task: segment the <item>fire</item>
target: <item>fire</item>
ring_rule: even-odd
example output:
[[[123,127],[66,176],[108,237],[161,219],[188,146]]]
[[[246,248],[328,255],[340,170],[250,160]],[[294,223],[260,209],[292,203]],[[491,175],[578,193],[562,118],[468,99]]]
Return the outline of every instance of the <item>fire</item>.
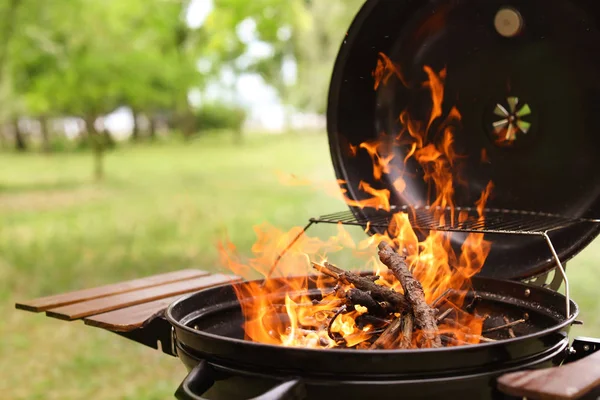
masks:
[[[374,84],[374,89],[376,90],[380,87],[378,86],[387,84],[391,77],[395,76],[406,86],[399,67],[394,64],[386,55],[380,52],[376,67],[373,72]]]
[[[430,304],[452,288],[459,294],[447,302],[457,311],[439,324],[439,333],[452,335],[456,343],[478,343],[484,319],[462,310],[471,279],[483,266],[491,246],[480,233],[470,233],[462,245],[460,254],[456,255],[451,246],[449,233],[432,231],[420,242],[406,212],[391,214],[391,221],[386,232],[355,241],[342,225],[338,226],[337,234],[324,240],[305,235],[289,246],[302,230],[298,227],[286,232],[268,225],[256,226],[257,242],[252,246],[253,258],[242,263],[232,243],[220,246],[221,261],[231,270],[245,278],[254,278],[253,274],[260,274],[264,280],[249,282],[235,286],[245,320],[244,329],[247,340],[275,345],[294,347],[323,348],[346,347],[369,348],[368,340],[381,331],[378,321],[369,316],[367,307],[347,305],[340,294],[353,288],[352,284],[336,286],[337,279],[321,274],[311,274],[311,263],[323,264],[344,249],[351,251],[357,265],[343,266],[346,270],[357,267],[368,268],[375,279],[375,283],[402,293],[402,286],[377,259],[377,245],[384,240],[402,251],[412,275],[423,285],[426,303]],[[476,204],[477,216],[455,212],[453,167],[460,157],[455,151],[453,138],[462,118],[458,109],[452,108],[445,115],[443,105],[446,70],[437,71],[426,65],[423,70],[426,81],[419,87],[429,92],[431,106],[427,119],[417,119],[404,109],[398,116],[402,129],[397,133],[383,133],[374,141],[350,145],[349,154],[356,156],[365,151],[372,161],[374,183],[385,177],[394,176],[393,188],[400,193],[407,187],[403,177],[406,163],[413,158],[422,168],[424,180],[429,188],[430,206],[439,224],[471,218],[484,219],[484,208],[494,186],[489,182]],[[377,209],[392,212],[389,189],[379,189],[366,182],[360,182],[359,188],[365,195],[361,201],[346,198],[345,182],[338,181],[347,204],[354,207]],[[406,86],[398,67],[386,55],[380,54],[373,76],[376,90],[395,77]],[[417,348],[421,333],[417,330],[409,345]],[[399,158],[394,150],[400,147],[407,148],[404,159]],[[271,274],[275,262],[275,273]]]

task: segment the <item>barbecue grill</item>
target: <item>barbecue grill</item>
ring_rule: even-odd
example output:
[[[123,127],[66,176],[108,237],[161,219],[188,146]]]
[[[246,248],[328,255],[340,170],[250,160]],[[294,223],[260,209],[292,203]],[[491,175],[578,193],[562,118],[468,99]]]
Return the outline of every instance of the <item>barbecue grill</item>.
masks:
[[[308,349],[269,345],[245,340],[241,302],[233,286],[251,283],[224,284],[187,295],[171,303],[164,313],[147,322],[140,331],[122,335],[153,347],[158,339],[164,352],[178,356],[190,371],[175,394],[178,399],[210,399],[453,398],[502,399],[543,396],[547,398],[598,398],[594,387],[600,385],[600,340],[588,338],[569,339],[569,328],[577,323],[578,305],[571,299],[565,264],[600,234],[600,181],[593,176],[600,165],[600,137],[592,132],[597,125],[600,57],[599,3],[591,0],[369,0],[357,14],[341,47],[332,76],[327,114],[330,149],[336,175],[344,183],[346,196],[355,203],[364,198],[360,183],[391,192],[389,210],[351,206],[349,210],[312,218],[298,237],[315,224],[339,224],[360,226],[371,235],[387,231],[394,213],[405,212],[415,230],[452,232],[453,246],[459,246],[467,233],[483,233],[493,244],[483,270],[472,281],[471,295],[478,295],[478,307],[524,323],[514,326],[511,336],[495,330],[493,341],[470,346],[404,350]],[[425,65],[447,70],[446,91],[442,108],[459,107],[464,127],[454,137],[457,152],[464,155],[457,166],[468,185],[458,185],[455,194],[457,208],[431,207],[431,194],[424,184],[422,168],[408,161],[405,190],[397,191],[392,174],[375,179],[371,157],[350,150],[361,143],[379,138],[381,132],[396,132],[401,128],[397,113],[406,108],[419,112],[423,99],[411,92],[411,82],[419,82]],[[403,68],[399,74],[374,91],[373,70],[381,52]],[[473,204],[489,180],[494,181],[494,190],[481,219],[464,217],[477,215],[479,210],[465,206]],[[404,160],[410,150],[399,145],[393,149],[398,159]],[[313,285],[307,289],[311,298],[318,299],[322,292]],[[279,282],[293,292],[292,277]]]
[[[319,223],[358,225],[372,233],[382,233],[389,227],[393,213],[405,211],[415,229],[453,232],[457,247],[468,232],[485,233],[493,248],[481,273],[471,283],[486,304],[516,318],[526,313],[530,320],[517,337],[463,348],[373,351],[316,350],[278,347],[244,341],[239,301],[230,287],[206,290],[174,302],[165,315],[173,326],[178,354],[191,371],[178,391],[179,398],[197,398],[205,391],[216,398],[245,398],[262,395],[266,398],[449,398],[502,398],[495,379],[511,371],[552,366],[568,361],[574,346],[595,350],[597,344],[568,344],[568,331],[579,311],[570,294],[564,263],[591,242],[600,232],[600,182],[592,176],[599,160],[594,151],[600,146],[599,136],[588,133],[596,123],[590,116],[598,114],[592,96],[600,87],[593,71],[600,63],[594,49],[600,48],[600,32],[597,25],[598,5],[591,1],[367,1],[349,28],[336,62],[330,88],[327,119],[331,154],[337,178],[345,183],[346,196],[355,202],[364,199],[361,183],[391,192],[391,210],[351,206],[349,210],[310,219],[304,231]],[[423,75],[423,65],[447,69],[445,108],[458,105],[465,127],[454,136],[457,152],[466,155],[459,165],[469,185],[455,189],[456,205],[473,204],[490,178],[494,183],[494,197],[488,202],[484,220],[457,218],[461,211],[474,216],[475,208],[432,209],[419,165],[407,163],[406,190],[395,190],[393,173],[375,180],[371,157],[355,154],[351,149],[386,132],[399,132],[398,113],[407,108],[419,111],[422,100],[411,92],[409,82]],[[373,91],[373,68],[382,52],[401,67],[401,77]],[[396,146],[396,159],[404,160],[410,149]],[[510,374],[499,385],[511,394]],[[556,292],[563,283],[565,295]]]

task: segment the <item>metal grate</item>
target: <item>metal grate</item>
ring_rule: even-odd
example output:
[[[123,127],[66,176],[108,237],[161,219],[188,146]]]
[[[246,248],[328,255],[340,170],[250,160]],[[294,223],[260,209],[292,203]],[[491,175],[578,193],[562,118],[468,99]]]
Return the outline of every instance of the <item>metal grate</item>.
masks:
[[[351,225],[384,229],[388,228],[392,222],[392,216],[399,212],[405,212],[408,216],[412,227],[418,229],[454,232],[523,235],[538,235],[544,238],[556,263],[557,269],[565,284],[565,308],[567,318],[571,316],[570,307],[570,292],[568,279],[563,265],[553,245],[549,235],[550,232],[568,227],[578,223],[589,222],[599,223],[599,220],[574,219],[552,214],[502,209],[483,209],[484,220],[479,220],[476,208],[455,207],[452,213],[450,209],[404,206],[399,208],[393,208],[392,212],[379,212],[366,218],[357,218],[350,210],[326,215],[316,218],[311,218],[305,227],[289,244],[282,254],[277,258],[267,276],[271,276],[284,253],[314,224],[322,223]]]
[[[344,211],[310,219],[310,223],[322,223],[351,225],[360,226],[364,228],[368,226],[375,228],[386,229],[391,223],[393,214],[401,211],[407,214],[412,227],[417,229],[459,232],[474,232],[499,234],[541,235],[579,223],[587,221],[580,219],[571,219],[559,215],[512,210],[494,209],[484,209],[484,220],[479,221],[477,212],[475,208],[456,207],[453,213],[448,209],[424,207],[405,207],[395,209],[393,213],[389,212],[382,212],[368,218],[358,218],[350,211]],[[439,223],[443,220],[444,224]]]

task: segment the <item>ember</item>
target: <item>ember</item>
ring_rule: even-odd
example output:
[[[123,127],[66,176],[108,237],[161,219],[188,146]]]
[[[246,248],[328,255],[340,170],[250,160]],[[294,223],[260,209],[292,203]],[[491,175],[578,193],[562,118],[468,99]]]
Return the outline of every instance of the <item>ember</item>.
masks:
[[[256,257],[247,262],[240,262],[231,243],[221,248],[223,263],[238,275],[248,277],[257,270],[266,278],[261,284],[253,283],[235,286],[245,319],[244,328],[246,340],[294,347],[379,349],[435,347],[474,344],[489,340],[481,335],[486,316],[477,314],[474,297],[467,303],[471,278],[480,271],[490,250],[490,243],[484,240],[482,233],[472,233],[466,236],[459,256],[451,249],[449,233],[433,231],[420,242],[405,212],[396,212],[392,217],[386,232],[355,243],[340,224],[337,236],[324,240],[305,236],[294,242],[300,228],[285,233],[267,225],[256,228],[258,239],[252,249]],[[490,181],[477,202],[477,217],[461,212],[455,215],[454,184],[457,180],[454,167],[459,157],[453,146],[453,134],[460,126],[461,114],[454,106],[445,115],[443,106],[446,69],[437,72],[426,65],[422,70],[426,81],[411,86],[411,90],[427,92],[431,102],[428,115],[415,117],[406,110],[401,111],[398,118],[402,128],[396,134],[384,133],[374,142],[351,144],[349,151],[355,158],[365,151],[372,160],[374,182],[392,178],[394,188],[400,193],[406,188],[403,178],[408,160],[415,160],[423,170],[423,178],[429,186],[433,201],[429,203],[434,218],[442,225],[450,209],[450,218],[463,222],[470,218],[484,221],[483,210],[493,187]],[[344,199],[350,207],[369,208],[392,213],[390,192],[363,181],[358,187],[364,194],[363,200]],[[408,88],[399,67],[381,53],[373,75],[375,91],[395,80]],[[363,266],[371,267],[372,273],[365,275],[338,268],[327,261],[340,249],[350,249]],[[310,278],[322,292],[318,299],[302,293],[307,291]],[[306,271],[306,278],[290,280],[284,284],[273,276],[297,276]],[[398,147],[408,148],[405,158],[396,157]],[[307,276],[312,267],[321,273],[316,276]],[[339,181],[342,193],[346,194],[345,182]],[[381,273],[384,264],[388,269],[388,273]]]

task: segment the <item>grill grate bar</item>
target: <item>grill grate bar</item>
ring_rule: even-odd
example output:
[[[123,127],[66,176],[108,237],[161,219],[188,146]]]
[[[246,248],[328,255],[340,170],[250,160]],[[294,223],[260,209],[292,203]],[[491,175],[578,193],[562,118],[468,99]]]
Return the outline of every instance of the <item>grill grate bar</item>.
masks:
[[[553,231],[565,228],[578,223],[589,222],[599,223],[599,220],[574,219],[552,214],[502,209],[483,209],[484,218],[480,219],[477,210],[473,208],[456,207],[452,213],[450,209],[423,207],[413,207],[405,206],[400,208],[394,207],[392,212],[386,212],[380,211],[359,219],[350,211],[338,212],[311,219],[303,232],[314,224],[321,223],[350,225],[383,229],[388,229],[393,222],[393,215],[401,211],[406,213],[412,227],[418,229],[454,232],[523,235],[538,235],[545,239],[556,263],[559,272],[565,284],[565,309],[567,318],[571,316],[570,305],[569,282],[563,266],[548,234]],[[269,277],[275,268],[281,256],[280,256],[272,267]],[[300,233],[288,247],[293,245],[303,233]]]
[[[314,224],[322,223],[350,225],[383,229],[388,229],[393,222],[393,215],[401,211],[406,213],[412,227],[417,229],[455,232],[501,234],[522,235],[537,235],[543,237],[547,243],[554,259],[559,272],[565,284],[565,306],[566,316],[570,317],[570,292],[568,279],[565,270],[549,236],[549,232],[565,228],[575,224],[584,222],[598,223],[600,220],[574,219],[552,214],[500,209],[483,209],[484,218],[480,219],[477,210],[473,208],[456,207],[452,213],[450,209],[423,207],[413,207],[405,206],[401,208],[394,207],[392,212],[378,212],[363,218],[358,218],[350,211],[344,211],[330,214],[310,219],[308,225],[297,235],[283,252],[277,258],[267,276],[271,276],[283,254]]]
[[[455,208],[454,214],[448,209],[421,207],[403,207],[394,211],[405,211],[413,228],[425,230],[434,230],[454,232],[474,232],[487,233],[539,235],[567,227],[585,220],[568,218],[558,215],[510,210],[490,209],[485,209],[483,213],[485,219],[479,220],[477,211],[473,208]],[[388,228],[392,222],[393,212],[386,212],[382,211],[375,213],[367,218],[358,218],[350,211],[343,211],[311,219],[311,223],[322,223],[351,225],[384,229]]]

